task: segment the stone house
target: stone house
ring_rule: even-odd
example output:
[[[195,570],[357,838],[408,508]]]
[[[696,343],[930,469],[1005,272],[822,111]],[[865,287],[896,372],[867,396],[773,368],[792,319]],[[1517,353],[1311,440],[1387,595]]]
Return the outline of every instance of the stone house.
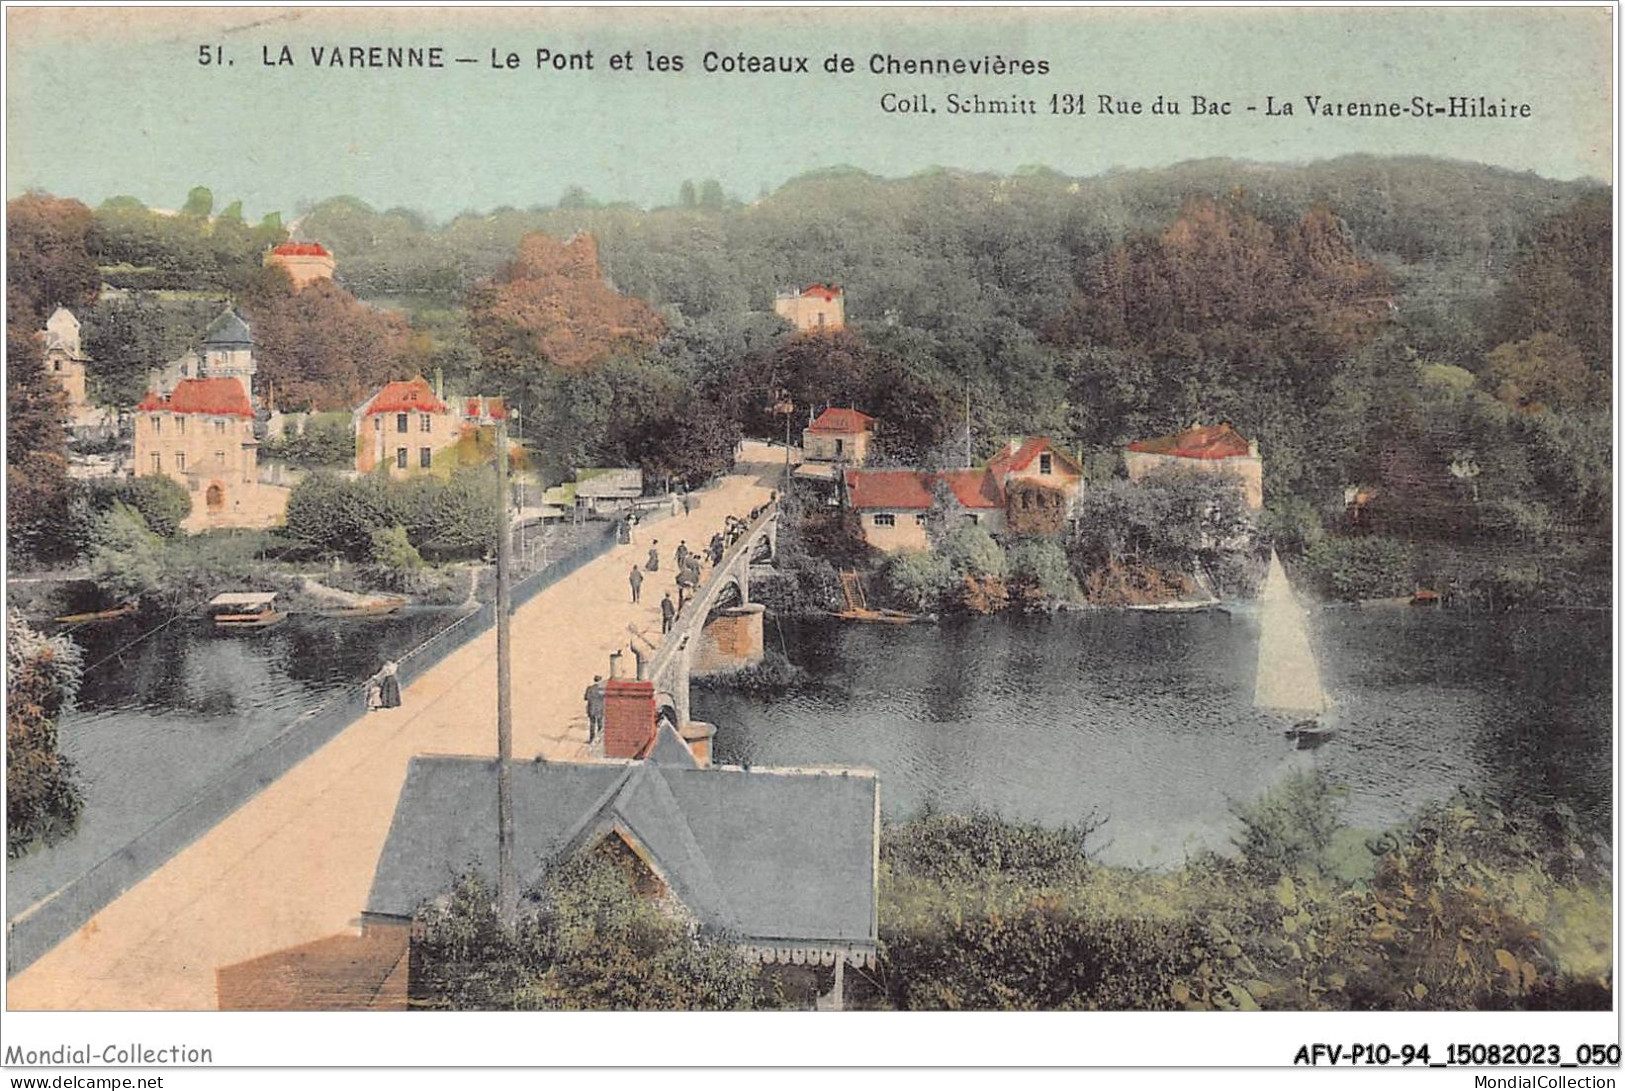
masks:
[[[1057,534],[1063,532],[1084,492],[1084,468],[1079,460],[1046,437],[1017,437],[1012,439],[986,464],[1003,488],[1006,500],[1006,527],[1016,534]]]
[[[836,285],[813,284],[801,289],[790,289],[777,293],[774,303],[775,313],[789,322],[801,333],[830,333],[844,329],[844,291]]]
[[[279,266],[287,271],[297,291],[316,279],[333,279],[336,269],[336,260],[333,254],[320,244],[290,242],[275,246],[266,253],[264,264],[268,266]]]
[[[1181,432],[1130,443],[1125,453],[1125,463],[1130,480],[1137,481],[1161,469],[1181,468],[1203,473],[1232,474],[1240,480],[1247,506],[1255,512],[1263,507],[1262,460],[1256,441],[1248,441],[1228,423],[1207,426],[1195,425]]]
[[[965,523],[980,525],[993,534],[1005,529],[1005,496],[998,479],[988,468],[938,472],[914,470],[848,470],[844,477],[845,504],[857,514],[867,544],[885,551],[930,549],[927,527],[939,484],[946,486],[957,510],[949,515]]]
[[[289,490],[259,482],[255,402],[252,389],[256,368],[251,328],[229,307],[207,328],[197,377],[178,379],[170,390],[152,389],[136,407],[134,415],[134,471],[137,476],[166,475],[185,485],[192,497],[192,512],[182,524],[190,531],[221,527],[268,527],[282,522]]]
[[[808,462],[843,463],[860,466],[866,461],[875,419],[854,409],[830,407],[824,410],[803,432],[803,459]]]
[[[355,470],[367,474],[382,466],[392,478],[427,472],[448,472],[462,463],[480,461],[480,434],[508,416],[506,406],[501,398],[476,397],[443,399],[421,375],[411,380],[387,383],[353,411],[352,420],[356,442]]]
[[[86,372],[87,359],[81,343],[81,325],[72,312],[60,306],[50,316],[41,335],[46,373],[66,394],[70,419],[87,407]]]

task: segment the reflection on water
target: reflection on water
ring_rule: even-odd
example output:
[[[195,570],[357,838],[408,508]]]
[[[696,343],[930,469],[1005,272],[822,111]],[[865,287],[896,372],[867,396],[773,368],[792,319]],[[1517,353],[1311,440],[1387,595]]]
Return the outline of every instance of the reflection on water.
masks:
[[[75,710],[61,723],[62,748],[75,765],[86,803],[77,829],[69,838],[8,863],[7,917],[11,916],[78,876],[183,805],[242,758],[281,735],[301,716],[372,675],[385,659],[396,658],[461,615],[450,609],[409,609],[388,617],[348,620],[296,616],[270,630],[218,632],[202,618],[182,618],[135,642],[156,624],[150,617],[76,629],[71,636],[84,650],[86,664],[98,664],[84,679]]]
[[[1318,748],[1299,749],[1251,706],[1259,631],[1247,615],[1099,613],[951,620],[939,626],[868,626],[816,621],[782,624],[783,645],[813,680],[777,699],[696,690],[693,714],[718,726],[718,761],[764,765],[859,765],[879,769],[886,816],[903,818],[928,805],[945,810],[989,807],[1007,816],[1058,825],[1104,815],[1102,859],[1116,864],[1176,864],[1190,848],[1225,848],[1231,828],[1230,801],[1253,798],[1289,771],[1321,767],[1350,788],[1347,819],[1360,826],[1385,827],[1463,785],[1544,804],[1566,801],[1598,835],[1611,827],[1611,616],[1604,614],[1477,615],[1405,608],[1315,611],[1309,622],[1338,732]],[[769,619],[768,643],[781,638]]]

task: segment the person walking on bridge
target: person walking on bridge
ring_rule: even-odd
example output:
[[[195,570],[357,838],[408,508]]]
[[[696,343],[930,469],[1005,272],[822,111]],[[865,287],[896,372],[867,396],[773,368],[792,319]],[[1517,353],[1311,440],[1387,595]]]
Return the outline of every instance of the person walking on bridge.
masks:
[[[662,627],[661,631],[663,635],[671,631],[677,611],[676,606],[673,602],[669,591],[665,593],[661,603]]]
[[[645,567],[648,572],[655,572],[659,570],[659,565],[658,548],[659,542],[657,538],[651,543]]]
[[[724,541],[721,533],[714,533],[708,547],[710,562],[713,566],[720,564],[724,551]]]
[[[691,554],[686,544],[686,540],[682,540],[677,548],[675,556],[677,565],[680,571],[686,567],[688,558]]]
[[[631,592],[631,602],[635,604],[640,603],[641,588],[644,581],[643,569],[634,564],[630,571],[629,580]]]

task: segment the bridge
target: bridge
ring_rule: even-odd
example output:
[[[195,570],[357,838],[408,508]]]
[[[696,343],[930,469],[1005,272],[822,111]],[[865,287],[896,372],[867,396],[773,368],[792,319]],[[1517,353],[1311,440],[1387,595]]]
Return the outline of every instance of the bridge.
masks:
[[[750,602],[750,573],[752,565],[770,562],[776,557],[779,505],[775,499],[752,513],[750,520],[681,611],[645,666],[642,676],[655,684],[657,706],[669,709],[678,728],[686,731],[690,724],[690,680],[693,674],[732,669],[760,661],[763,654],[763,606]]]

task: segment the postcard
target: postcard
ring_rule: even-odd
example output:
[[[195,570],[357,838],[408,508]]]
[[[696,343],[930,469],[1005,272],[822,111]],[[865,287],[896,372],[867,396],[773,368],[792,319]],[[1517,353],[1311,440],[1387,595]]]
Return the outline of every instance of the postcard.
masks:
[[[1614,8],[7,8],[5,1064],[175,1071],[258,1065],[628,1063],[607,1042],[640,1011],[710,1013],[697,1024],[649,1023],[650,1063],[761,1063],[838,1010],[853,1038],[819,1063],[1615,1067]],[[1031,1012],[991,1033],[895,1031],[903,1012]],[[548,1058],[483,1018],[425,1035],[448,1012],[547,1012]],[[266,1013],[394,1012],[358,1027],[335,1016],[290,1054]],[[765,1012],[736,1057],[705,1048],[737,1012]]]

